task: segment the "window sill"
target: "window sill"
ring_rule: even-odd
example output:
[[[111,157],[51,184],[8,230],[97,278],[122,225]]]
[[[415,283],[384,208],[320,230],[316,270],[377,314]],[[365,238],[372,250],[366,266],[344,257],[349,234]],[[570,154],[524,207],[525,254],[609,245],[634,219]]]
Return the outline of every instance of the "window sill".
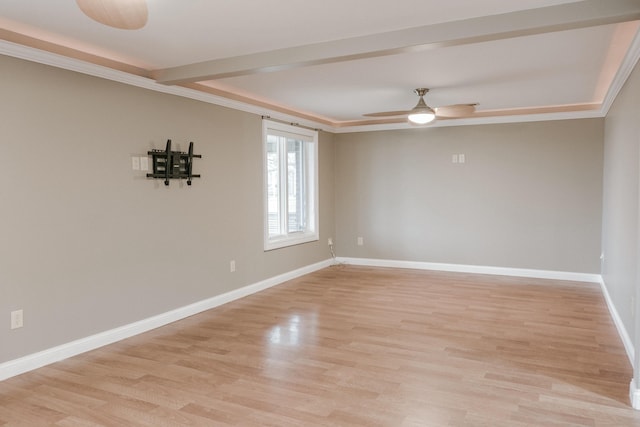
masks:
[[[265,242],[264,249],[266,251],[307,243],[319,240],[319,235],[316,233],[308,233],[302,234],[303,233],[291,236],[290,236],[271,239]]]

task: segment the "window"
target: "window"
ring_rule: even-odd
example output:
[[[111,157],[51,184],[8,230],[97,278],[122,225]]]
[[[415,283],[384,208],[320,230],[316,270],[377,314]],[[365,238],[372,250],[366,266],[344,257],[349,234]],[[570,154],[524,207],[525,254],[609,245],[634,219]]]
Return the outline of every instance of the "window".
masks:
[[[264,248],[268,250],[318,240],[317,163],[317,132],[297,127],[264,120],[263,124],[264,154],[265,229]]]

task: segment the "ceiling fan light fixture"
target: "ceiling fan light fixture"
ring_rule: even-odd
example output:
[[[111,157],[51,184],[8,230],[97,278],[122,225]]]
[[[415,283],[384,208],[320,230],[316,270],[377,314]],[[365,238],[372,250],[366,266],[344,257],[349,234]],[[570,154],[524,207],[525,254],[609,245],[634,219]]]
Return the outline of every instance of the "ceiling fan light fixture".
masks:
[[[427,109],[417,110],[415,109],[408,115],[408,119],[411,123],[420,125],[429,123],[435,119],[435,112],[431,108],[427,107]]]
[[[429,123],[435,119],[436,115],[435,111],[425,103],[423,96],[428,92],[428,88],[419,88],[414,91],[419,97],[419,100],[415,107],[410,111],[408,115],[408,119],[411,124],[415,124],[420,125]]]
[[[435,108],[429,107],[424,100],[424,96],[429,92],[429,88],[418,88],[413,91],[420,99],[413,109],[401,111],[390,111],[364,114],[365,117],[383,117],[402,116],[406,117],[409,123],[413,125],[425,125],[437,118],[454,118],[471,117],[475,112],[475,108],[479,103],[447,105]]]
[[[129,30],[135,30],[143,28],[146,24],[148,19],[148,15],[147,0],[75,0],[81,11],[90,18],[102,24],[115,28]]]

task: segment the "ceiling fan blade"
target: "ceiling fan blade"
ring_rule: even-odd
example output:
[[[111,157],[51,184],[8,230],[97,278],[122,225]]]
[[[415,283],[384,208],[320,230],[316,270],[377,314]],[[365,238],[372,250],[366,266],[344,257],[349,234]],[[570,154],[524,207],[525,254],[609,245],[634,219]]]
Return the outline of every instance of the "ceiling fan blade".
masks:
[[[410,110],[405,110],[403,111],[392,111],[382,112],[363,114],[363,116],[368,117],[385,117],[394,116],[407,115],[412,111]]]
[[[476,106],[479,104],[475,103],[473,104],[458,104],[446,106],[439,107],[435,108],[436,114],[437,116],[442,117],[454,118],[470,116],[475,112]]]
[[[130,30],[139,29],[146,25],[148,18],[147,0],[76,0],[76,2],[83,13],[92,19],[105,25],[121,29],[126,29]]]

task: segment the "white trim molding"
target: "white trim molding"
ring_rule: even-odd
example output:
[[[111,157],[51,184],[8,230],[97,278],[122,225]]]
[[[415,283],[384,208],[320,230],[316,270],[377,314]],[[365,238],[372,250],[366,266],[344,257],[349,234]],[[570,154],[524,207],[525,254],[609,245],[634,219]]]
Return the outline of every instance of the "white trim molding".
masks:
[[[332,265],[333,259],[323,261],[288,272],[226,293],[126,325],[67,343],[0,364],[0,381],[97,348],[134,336],[236,300]]]
[[[391,260],[337,257],[313,264],[201,301],[117,328],[83,338],[0,364],[0,381],[97,348],[134,336],[239,299],[324,268],[337,264],[344,264],[364,266],[401,268],[508,276],[587,282],[600,284],[608,309],[624,345],[628,357],[632,364],[634,359],[634,346],[611,299],[602,277],[596,274],[513,268]],[[632,407],[640,410],[640,390],[633,379],[630,384],[629,396]]]
[[[610,314],[625,348],[627,355],[632,366],[635,359],[635,351],[633,343],[630,336],[623,323],[621,318],[614,305],[604,280],[601,278],[599,282]]]
[[[425,262],[356,258],[344,258],[340,257],[336,260],[340,263],[354,265],[401,268],[454,272],[510,276],[572,281],[576,281],[596,283],[601,283],[601,276],[597,274],[580,273],[544,270],[499,267]]]
[[[0,54],[88,75],[162,93],[174,95],[262,116],[267,116],[289,122],[293,122],[313,128],[324,129],[333,132],[333,128],[317,122],[286,114],[277,111],[193,89],[177,86],[166,85],[159,83],[152,79],[135,75],[107,67],[22,45],[6,41],[0,39]]]
[[[629,392],[630,402],[632,407],[637,410],[640,410],[640,389],[638,389],[637,385],[636,387],[635,380],[630,381],[630,388]]]
[[[603,101],[600,109],[604,117],[608,114],[609,110],[617,96],[640,59],[640,31],[635,35],[624,59],[615,76]]]
[[[407,129],[420,129],[405,122],[400,123],[345,126],[338,122],[328,124],[274,110],[267,107],[231,99],[189,88],[162,84],[152,79],[138,76],[99,65],[7,41],[0,39],[0,54],[77,72],[142,88],[192,99],[237,110],[285,121],[338,134],[356,132]],[[632,71],[640,56],[640,31],[635,37],[599,108],[592,110],[559,112],[551,113],[485,117],[436,121],[427,127],[463,126],[470,125],[557,120],[605,117],[612,103]]]

